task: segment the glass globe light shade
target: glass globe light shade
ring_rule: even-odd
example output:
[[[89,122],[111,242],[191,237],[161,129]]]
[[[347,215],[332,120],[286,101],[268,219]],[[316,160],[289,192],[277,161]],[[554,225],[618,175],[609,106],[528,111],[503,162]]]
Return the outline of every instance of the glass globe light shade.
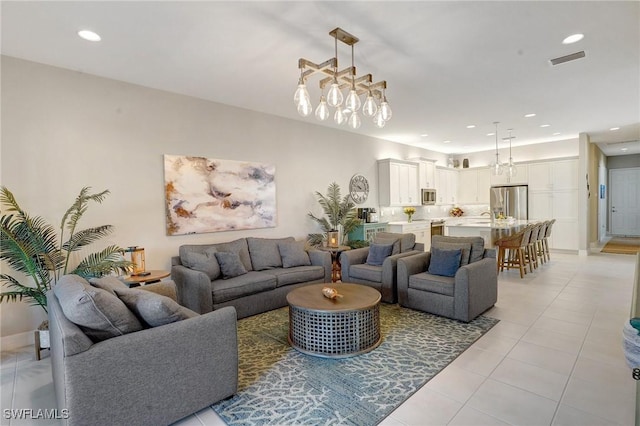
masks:
[[[310,100],[308,92],[306,88],[306,85],[301,83],[302,84],[299,84],[297,89],[294,95],[294,102],[296,106],[302,105],[300,104],[302,103],[309,103],[310,105]]]
[[[367,117],[373,117],[376,113],[378,109],[378,108],[372,95],[369,93],[364,103],[362,113]]]
[[[352,89],[347,97],[345,103],[345,107],[349,109],[354,112],[355,112],[360,108],[361,104],[361,102],[357,94],[356,90]]]
[[[342,104],[343,100],[343,96],[338,84],[334,79],[334,83],[331,86],[329,91],[327,95],[327,102],[329,106],[333,107],[337,107]]]
[[[324,96],[322,96],[319,104],[315,111],[315,115],[318,120],[322,121],[326,120],[329,116],[329,109],[326,101]]]
[[[492,163],[490,167],[491,169],[492,175],[496,176],[498,175],[502,175],[503,171],[503,167],[501,163],[500,163],[498,159],[496,159],[496,161]]]
[[[378,110],[373,119],[374,124],[379,128],[383,128],[385,126],[386,122],[382,117],[381,111],[379,110]]]
[[[517,174],[517,169],[513,163],[511,157],[510,160],[508,164],[506,169],[506,173],[508,177],[515,177]]]
[[[355,112],[352,112],[348,120],[348,125],[353,129],[358,129],[361,125],[361,119],[357,111],[353,111]]]
[[[310,102],[306,102],[304,103],[300,103],[297,108],[298,113],[303,117],[307,117],[311,114],[313,110],[312,106]]]
[[[390,120],[392,116],[392,112],[391,108],[385,98],[381,104],[380,107],[382,117],[385,121],[389,121]]]
[[[343,108],[340,106],[338,106],[334,115],[334,119],[337,124],[340,125],[346,122],[347,118]]]

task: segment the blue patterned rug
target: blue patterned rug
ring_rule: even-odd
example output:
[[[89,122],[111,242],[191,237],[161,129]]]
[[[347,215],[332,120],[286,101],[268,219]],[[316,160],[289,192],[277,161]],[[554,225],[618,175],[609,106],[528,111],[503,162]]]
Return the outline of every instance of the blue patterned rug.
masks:
[[[326,359],[302,354],[291,348],[287,342],[288,328],[288,307],[238,321],[239,357],[239,389],[236,395],[211,406],[228,425],[376,425],[498,322],[497,319],[480,316],[468,324],[400,307],[396,305],[381,304],[380,309],[383,340],[378,348],[363,355],[341,359]]]

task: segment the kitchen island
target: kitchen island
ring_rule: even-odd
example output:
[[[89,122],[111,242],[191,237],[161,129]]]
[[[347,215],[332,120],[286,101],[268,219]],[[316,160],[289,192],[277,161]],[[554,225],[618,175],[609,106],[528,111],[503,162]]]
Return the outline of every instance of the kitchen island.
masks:
[[[485,242],[485,247],[493,249],[495,241],[518,232],[530,224],[539,222],[535,220],[529,220],[493,221],[490,219],[461,219],[447,221],[445,225],[445,235],[452,236],[482,236]]]

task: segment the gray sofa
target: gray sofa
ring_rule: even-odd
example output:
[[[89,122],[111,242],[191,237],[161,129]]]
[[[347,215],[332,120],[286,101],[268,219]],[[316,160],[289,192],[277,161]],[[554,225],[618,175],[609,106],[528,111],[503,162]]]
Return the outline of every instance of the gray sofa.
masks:
[[[398,302],[402,306],[466,322],[470,321],[494,305],[497,299],[496,249],[485,249],[483,237],[463,237],[433,236],[431,247],[432,252],[428,252],[398,259]],[[453,276],[432,273],[436,268],[430,268],[434,262],[432,254],[435,250],[442,250],[450,253],[460,250],[458,265],[449,271]]]
[[[238,360],[236,314],[231,307],[204,315],[186,312],[186,319],[151,328],[146,328],[109,338],[97,338],[80,324],[70,321],[64,313],[71,311],[70,302],[95,306],[97,299],[104,306],[104,299],[116,297],[101,289],[91,289],[71,297],[69,291],[55,291],[62,285],[91,287],[81,277],[70,275],[61,277],[54,290],[47,293],[51,351],[52,373],[58,408],[69,410],[65,423],[71,425],[167,425],[236,393],[238,380]],[[166,294],[175,293],[175,285],[170,282],[164,282],[158,286],[169,287],[157,292]],[[126,315],[116,311],[114,318],[116,322]],[[128,294],[132,292],[149,293],[141,290],[125,289]],[[178,311],[185,310],[172,301]],[[78,321],[75,312],[71,317]]]
[[[392,246],[391,255],[385,258],[381,265],[368,264],[367,260],[370,252],[370,247],[366,247],[342,252],[340,258],[342,278],[342,282],[347,282],[367,285],[374,288],[380,292],[382,301],[388,303],[397,303],[397,263],[398,259],[425,251],[424,244],[415,242],[415,235],[411,233],[401,234],[397,233],[379,232],[374,238],[372,244],[384,244]]]
[[[293,237],[285,238],[258,238],[248,237],[225,243],[198,245],[181,245],[178,256],[172,258],[171,278],[177,285],[179,303],[198,313],[205,313],[227,306],[232,306],[237,310],[238,319],[286,306],[286,296],[288,292],[297,287],[314,283],[331,282],[331,257],[329,252],[314,250],[306,251],[302,242],[296,242]]]

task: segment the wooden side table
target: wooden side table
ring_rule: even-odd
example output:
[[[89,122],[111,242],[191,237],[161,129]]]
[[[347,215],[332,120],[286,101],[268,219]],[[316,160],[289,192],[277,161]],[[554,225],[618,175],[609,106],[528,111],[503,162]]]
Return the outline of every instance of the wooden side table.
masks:
[[[322,246],[317,248],[324,251],[328,251],[331,253],[332,261],[332,282],[336,282],[341,280],[341,267],[339,259],[340,253],[351,249],[351,247],[347,246],[330,247],[326,247]]]
[[[129,287],[135,287],[160,281],[160,280],[169,276],[171,271],[161,270],[149,270],[149,275],[129,275],[122,277],[122,281]]]

